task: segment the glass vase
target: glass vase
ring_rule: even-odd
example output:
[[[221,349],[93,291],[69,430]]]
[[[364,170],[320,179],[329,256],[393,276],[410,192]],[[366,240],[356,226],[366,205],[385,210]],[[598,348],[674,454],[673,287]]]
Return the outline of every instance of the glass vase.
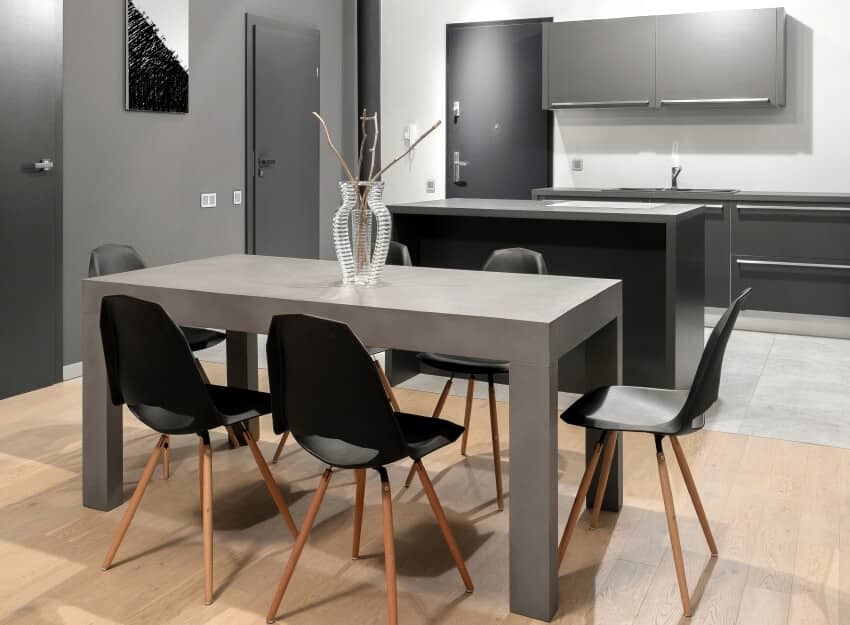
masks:
[[[343,284],[370,286],[378,282],[385,264],[390,240],[392,225],[391,216],[382,199],[384,186],[383,182],[361,182],[356,186],[350,182],[340,182],[342,202],[333,219],[333,232],[336,255],[341,267]]]

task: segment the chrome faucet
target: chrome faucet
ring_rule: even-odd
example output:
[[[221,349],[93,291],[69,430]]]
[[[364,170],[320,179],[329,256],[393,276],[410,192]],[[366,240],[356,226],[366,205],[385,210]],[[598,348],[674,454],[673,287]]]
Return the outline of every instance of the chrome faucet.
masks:
[[[680,166],[673,166],[672,169],[671,189],[678,189],[678,178],[681,173],[683,168]]]

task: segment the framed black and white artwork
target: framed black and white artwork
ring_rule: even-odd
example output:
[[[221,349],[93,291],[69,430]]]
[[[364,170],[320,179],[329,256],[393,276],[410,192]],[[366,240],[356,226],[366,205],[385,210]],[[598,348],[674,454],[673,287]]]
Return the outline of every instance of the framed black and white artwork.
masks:
[[[126,0],[126,93],[125,108],[129,111],[139,111],[173,113],[188,113],[189,77],[189,0]]]

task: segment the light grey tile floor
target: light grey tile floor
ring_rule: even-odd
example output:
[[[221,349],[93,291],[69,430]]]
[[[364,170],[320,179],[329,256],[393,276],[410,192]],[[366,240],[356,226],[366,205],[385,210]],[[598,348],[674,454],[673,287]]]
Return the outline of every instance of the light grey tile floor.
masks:
[[[850,341],[846,340],[740,331],[734,331],[730,340],[724,365],[719,399],[707,415],[706,429],[839,447],[850,448]],[[402,383],[403,388],[440,393],[443,383],[443,378],[422,374]],[[201,360],[224,362],[224,345],[199,353]],[[566,408],[577,396],[561,392],[558,399],[561,409]],[[265,336],[258,338],[260,367],[265,367]],[[496,394],[498,401],[508,401],[508,386],[497,384]],[[451,393],[462,397],[466,391],[466,381],[454,382]],[[476,398],[486,399],[486,384],[476,383]]]

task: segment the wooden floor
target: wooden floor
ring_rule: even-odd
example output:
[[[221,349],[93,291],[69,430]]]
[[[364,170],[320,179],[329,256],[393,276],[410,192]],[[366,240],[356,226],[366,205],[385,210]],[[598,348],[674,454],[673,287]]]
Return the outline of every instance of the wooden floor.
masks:
[[[80,380],[0,402],[0,623],[89,625],[144,624],[240,625],[261,624],[293,541],[263,486],[248,449],[228,450],[223,433],[214,438],[215,546],[215,604],[204,607],[196,440],[192,436],[173,439],[171,481],[154,480],[110,572],[98,568],[123,508],[104,514],[80,507]],[[720,559],[711,560],[678,470],[670,463],[688,577],[695,600],[694,623],[761,625],[850,623],[850,451],[716,432],[706,432],[682,439],[720,548]],[[401,622],[408,625],[529,623],[507,612],[507,512],[496,513],[486,401],[475,400],[468,460],[453,445],[426,461],[476,585],[475,593],[467,596],[420,488],[402,489],[408,465],[392,466]],[[583,515],[561,571],[559,624],[663,625],[683,622],[657,476],[652,439],[626,435],[626,505],[619,515],[603,513],[598,530],[591,532]],[[354,491],[353,474],[336,474],[281,610],[280,622],[309,625],[381,624],[386,623],[378,478],[369,475],[361,561],[349,560]],[[324,467],[290,442],[274,472],[299,523]],[[583,432],[560,425],[560,508],[563,527],[583,465]],[[157,437],[130,417],[125,419],[125,477],[128,496]],[[404,410],[429,414],[437,397],[432,394],[401,391],[398,396]],[[500,405],[507,502],[510,449],[506,405]],[[464,400],[451,396],[443,415],[460,421]],[[270,458],[276,445],[266,421],[262,449]],[[214,379],[222,376],[221,368],[210,367]]]

